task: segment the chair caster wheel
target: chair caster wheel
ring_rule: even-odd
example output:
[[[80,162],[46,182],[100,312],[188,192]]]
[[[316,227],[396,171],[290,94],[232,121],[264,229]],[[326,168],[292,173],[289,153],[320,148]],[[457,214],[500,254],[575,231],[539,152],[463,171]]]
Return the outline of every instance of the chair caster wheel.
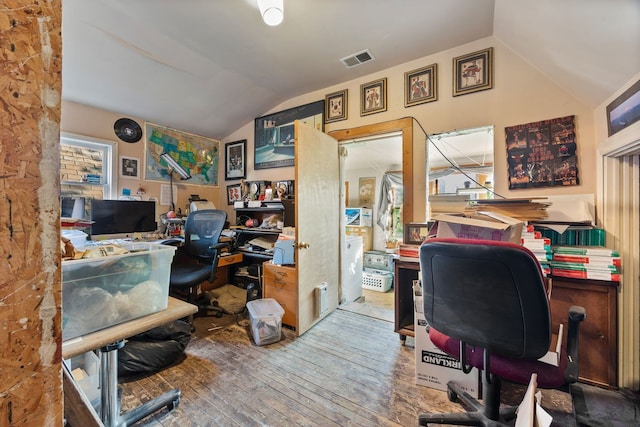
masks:
[[[216,318],[221,318],[223,315],[223,313],[221,312],[216,312],[215,315]]]
[[[171,411],[177,408],[178,404],[179,406],[180,399],[176,399],[176,400],[171,401],[166,407],[168,411]]]
[[[458,397],[457,393],[452,390],[453,389],[448,388],[447,391],[447,396],[449,401],[454,403],[458,402]]]

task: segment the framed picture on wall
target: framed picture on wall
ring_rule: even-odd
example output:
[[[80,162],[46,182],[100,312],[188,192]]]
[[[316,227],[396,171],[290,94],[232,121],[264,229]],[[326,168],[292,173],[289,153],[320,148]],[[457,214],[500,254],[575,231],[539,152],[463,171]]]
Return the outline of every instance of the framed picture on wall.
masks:
[[[347,119],[347,112],[348,104],[347,106],[348,98],[347,100],[348,91],[347,89],[326,95],[325,100],[325,123],[335,122]]]
[[[325,99],[261,117],[255,119],[254,158],[254,170],[293,166],[295,159],[295,146],[294,121],[298,120],[324,133],[324,119]]]
[[[608,131],[608,136],[611,136],[640,120],[640,79],[606,107]]]
[[[386,88],[387,78],[383,78],[372,82],[361,85],[361,98],[360,102],[361,106],[361,116],[387,111],[387,92]]]
[[[453,59],[453,96],[458,96],[493,88],[493,47],[457,57]]]
[[[120,167],[119,169],[121,178],[140,179],[140,162],[139,158],[133,157],[124,156],[120,156]]]
[[[408,107],[437,100],[437,64],[433,64],[416,70],[410,71],[405,73],[405,107]]]
[[[229,180],[242,179],[246,178],[246,139],[225,144],[225,180]]]
[[[375,200],[375,193],[376,177],[360,177],[359,180],[359,206],[367,206],[372,207]]]

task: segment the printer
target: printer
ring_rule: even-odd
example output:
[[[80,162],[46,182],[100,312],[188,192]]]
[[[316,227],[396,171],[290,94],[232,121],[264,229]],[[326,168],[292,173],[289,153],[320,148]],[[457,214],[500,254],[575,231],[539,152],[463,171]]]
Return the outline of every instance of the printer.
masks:
[[[199,210],[212,209],[216,209],[215,205],[211,202],[206,200],[195,200],[190,202],[190,212],[198,211]]]

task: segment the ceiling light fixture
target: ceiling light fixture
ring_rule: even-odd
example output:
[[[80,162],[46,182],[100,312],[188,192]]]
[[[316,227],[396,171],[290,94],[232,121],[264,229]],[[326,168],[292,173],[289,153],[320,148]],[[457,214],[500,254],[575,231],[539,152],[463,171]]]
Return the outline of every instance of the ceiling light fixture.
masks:
[[[284,9],[283,0],[257,0],[258,6],[262,17],[265,23],[270,26],[276,26],[283,22],[284,14]]]

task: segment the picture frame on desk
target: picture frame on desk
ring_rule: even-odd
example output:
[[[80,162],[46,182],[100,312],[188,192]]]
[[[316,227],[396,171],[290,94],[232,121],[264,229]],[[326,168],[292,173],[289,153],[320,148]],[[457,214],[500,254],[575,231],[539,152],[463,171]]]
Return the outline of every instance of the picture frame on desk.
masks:
[[[428,237],[429,233],[430,225],[427,223],[407,223],[404,227],[404,244],[415,245],[419,245]]]
[[[236,184],[230,185],[227,186],[227,199],[228,205],[234,205],[234,203],[238,201],[242,202],[242,187],[240,183]]]

